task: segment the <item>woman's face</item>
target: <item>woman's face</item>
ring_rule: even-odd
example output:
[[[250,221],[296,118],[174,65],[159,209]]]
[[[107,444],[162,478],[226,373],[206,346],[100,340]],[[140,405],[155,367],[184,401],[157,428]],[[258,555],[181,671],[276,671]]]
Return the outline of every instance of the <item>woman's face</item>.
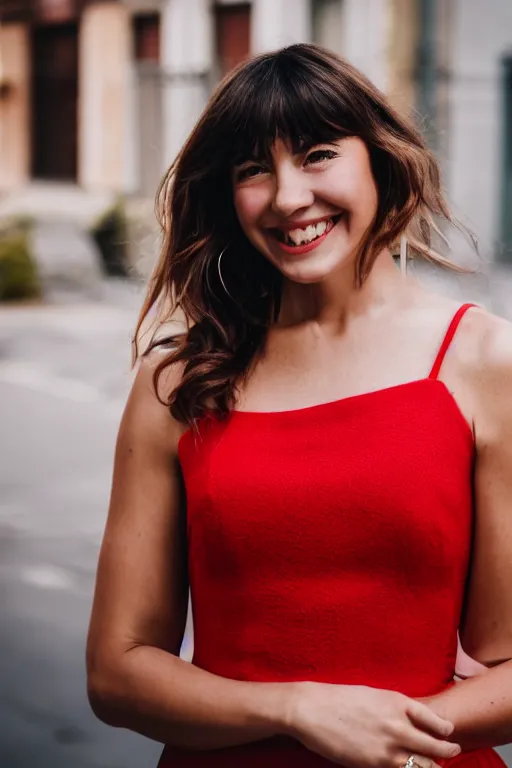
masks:
[[[327,144],[320,144],[295,155],[288,144],[278,139],[272,149],[272,163],[267,166],[255,161],[250,161],[235,167],[233,172],[234,204],[242,228],[249,241],[290,280],[302,283],[313,283],[322,281],[340,268],[354,262],[362,239],[374,220],[378,204],[377,189],[371,170],[369,154],[364,142],[356,137],[349,137]]]

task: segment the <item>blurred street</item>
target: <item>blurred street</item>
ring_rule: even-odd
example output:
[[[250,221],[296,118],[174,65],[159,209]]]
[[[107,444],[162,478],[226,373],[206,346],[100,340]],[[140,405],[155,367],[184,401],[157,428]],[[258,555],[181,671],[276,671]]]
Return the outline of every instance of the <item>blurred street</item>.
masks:
[[[139,301],[134,287],[113,284],[106,302],[4,308],[0,309],[0,418],[2,442],[0,473],[0,589],[2,596],[2,620],[0,624],[0,767],[5,768],[131,768],[156,765],[160,747],[126,731],[116,731],[97,722],[89,709],[85,694],[84,649],[97,556],[107,508],[115,434],[130,381],[130,335]]]

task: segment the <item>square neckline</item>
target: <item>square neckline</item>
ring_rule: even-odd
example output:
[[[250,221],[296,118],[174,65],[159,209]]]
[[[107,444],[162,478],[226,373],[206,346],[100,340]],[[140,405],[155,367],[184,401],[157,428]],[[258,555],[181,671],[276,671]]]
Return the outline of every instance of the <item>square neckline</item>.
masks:
[[[474,450],[475,446],[475,436],[472,426],[465,417],[456,399],[444,381],[429,376],[400,383],[386,387],[373,390],[299,408],[276,411],[249,411],[232,409],[227,418],[228,423],[233,420],[251,420],[263,422],[270,419],[275,420],[311,416],[321,412],[346,406],[354,405],[358,401],[394,393],[415,387],[433,385],[439,389],[448,400],[456,418]],[[180,437],[178,443],[178,453],[187,436],[194,432],[190,426]]]
[[[345,404],[349,405],[359,400],[376,396],[394,393],[400,390],[426,384],[440,385],[442,390],[447,395],[473,444],[474,444],[474,433],[471,425],[464,415],[457,401],[445,382],[440,379],[429,376],[400,383],[381,388],[343,397],[333,400],[293,409],[266,411],[252,411],[233,409],[230,413],[229,418],[238,417],[281,417],[286,418],[294,415],[309,414],[330,408],[339,407]]]
[[[351,395],[328,401],[292,409],[264,411],[247,410],[234,408],[230,411],[228,418],[251,418],[260,419],[273,417],[278,418],[313,414],[328,409],[352,404],[360,400],[386,394],[396,393],[401,390],[431,383],[441,386],[443,392],[447,395],[473,446],[475,445],[475,437],[473,428],[464,415],[457,401],[445,382],[438,378],[444,359],[455,334],[462,319],[468,310],[478,305],[471,303],[465,303],[460,306],[453,316],[444,335],[430,372],[428,376],[419,378],[377,389]],[[184,437],[191,431],[190,427],[180,436],[178,448]]]
[[[429,377],[423,377],[376,389],[341,397],[336,399],[290,409],[274,410],[249,410],[233,408],[230,412],[230,415],[265,416],[293,414],[299,414],[303,412],[310,412],[316,410],[338,405],[374,395],[387,393],[396,390],[430,381],[436,381],[443,383],[438,379],[433,379]]]

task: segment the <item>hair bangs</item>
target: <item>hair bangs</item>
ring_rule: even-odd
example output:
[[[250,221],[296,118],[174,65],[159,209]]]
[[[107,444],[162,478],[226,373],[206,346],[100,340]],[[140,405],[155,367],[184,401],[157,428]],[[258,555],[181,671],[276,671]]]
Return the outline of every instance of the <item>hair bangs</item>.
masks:
[[[321,73],[316,80],[293,61],[288,61],[284,57],[258,61],[244,72],[243,95],[238,101],[236,109],[231,109],[226,124],[226,145],[229,149],[231,166],[251,160],[270,162],[272,145],[279,139],[289,144],[294,152],[298,153],[320,143],[329,143],[341,138],[360,133],[352,110],[346,104],[342,93],[334,90],[330,84],[322,81]]]

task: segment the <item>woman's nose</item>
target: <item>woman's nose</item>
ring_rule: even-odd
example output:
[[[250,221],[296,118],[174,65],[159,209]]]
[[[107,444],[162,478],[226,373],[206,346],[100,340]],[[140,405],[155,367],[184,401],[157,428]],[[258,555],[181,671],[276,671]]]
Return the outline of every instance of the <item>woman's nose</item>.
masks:
[[[275,192],[272,204],[272,208],[275,213],[284,218],[289,217],[299,210],[311,206],[314,200],[313,192],[300,172],[295,172],[289,169],[287,171],[276,175],[276,181]]]

